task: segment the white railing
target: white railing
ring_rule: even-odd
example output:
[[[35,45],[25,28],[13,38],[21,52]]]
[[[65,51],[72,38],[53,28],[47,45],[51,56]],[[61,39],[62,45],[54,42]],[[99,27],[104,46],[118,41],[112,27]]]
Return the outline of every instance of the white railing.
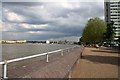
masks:
[[[62,49],[57,50],[44,53],[33,55],[25,57],[13,59],[9,60],[5,60],[1,62],[0,61],[0,65],[3,65],[3,74],[2,72],[3,77],[2,75],[3,79],[9,78],[7,76],[7,64],[15,62],[24,60],[33,58],[42,56],[46,55],[46,62],[49,62],[49,54],[53,54],[54,53],[62,51],[61,52],[61,56],[63,56],[63,51],[66,50],[67,50],[68,53],[70,49],[73,50],[73,49],[78,47],[79,46],[75,46],[73,47]]]

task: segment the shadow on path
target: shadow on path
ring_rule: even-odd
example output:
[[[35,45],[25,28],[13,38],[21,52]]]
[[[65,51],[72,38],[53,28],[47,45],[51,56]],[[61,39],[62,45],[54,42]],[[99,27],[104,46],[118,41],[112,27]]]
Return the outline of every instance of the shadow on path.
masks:
[[[120,52],[119,51],[115,51],[105,50],[90,50],[93,52],[102,52],[109,53],[113,53],[120,54]]]
[[[120,53],[120,51],[119,47],[105,47],[107,48],[103,47],[100,47],[100,49],[105,50],[113,50],[111,51],[115,50],[113,51],[119,51]]]
[[[109,64],[120,66],[120,64],[118,64],[118,59],[120,59],[119,57],[115,57],[107,56],[94,56],[90,55],[86,55],[82,58],[84,59],[88,59],[87,60],[100,64],[98,63]]]

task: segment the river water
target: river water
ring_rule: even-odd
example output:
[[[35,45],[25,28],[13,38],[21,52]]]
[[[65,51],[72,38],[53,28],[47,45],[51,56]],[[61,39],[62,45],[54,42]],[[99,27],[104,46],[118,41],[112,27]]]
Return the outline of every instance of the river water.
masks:
[[[2,44],[2,60],[5,60],[18,58],[32,55],[37,54],[38,54],[50,51],[61,49],[68,48],[74,46],[74,45],[60,44]]]

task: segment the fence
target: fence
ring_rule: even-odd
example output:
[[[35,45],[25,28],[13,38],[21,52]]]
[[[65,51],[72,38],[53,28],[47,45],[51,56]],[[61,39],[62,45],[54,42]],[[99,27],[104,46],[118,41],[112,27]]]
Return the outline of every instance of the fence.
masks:
[[[69,51],[74,49],[80,46],[75,46],[73,47],[62,49],[57,50],[48,52],[35,55],[28,56],[26,57],[18,58],[10,60],[5,60],[1,62],[0,61],[0,65],[3,65],[3,69],[2,78],[4,79],[8,78],[7,75],[7,66],[10,62],[11,63],[15,62],[29,59],[37,57],[46,55],[46,62],[49,62],[49,55],[54,53],[59,52],[61,53],[61,57],[62,55],[63,57],[64,53],[63,54],[64,50],[67,50],[68,53]]]

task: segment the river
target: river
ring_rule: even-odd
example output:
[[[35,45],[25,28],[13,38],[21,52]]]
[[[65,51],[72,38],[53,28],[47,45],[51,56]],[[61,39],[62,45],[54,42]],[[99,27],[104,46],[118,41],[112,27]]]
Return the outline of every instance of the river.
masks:
[[[37,54],[38,54],[50,51],[61,49],[68,48],[74,46],[74,45],[60,44],[2,44],[2,60],[5,60],[18,58],[32,55]]]

